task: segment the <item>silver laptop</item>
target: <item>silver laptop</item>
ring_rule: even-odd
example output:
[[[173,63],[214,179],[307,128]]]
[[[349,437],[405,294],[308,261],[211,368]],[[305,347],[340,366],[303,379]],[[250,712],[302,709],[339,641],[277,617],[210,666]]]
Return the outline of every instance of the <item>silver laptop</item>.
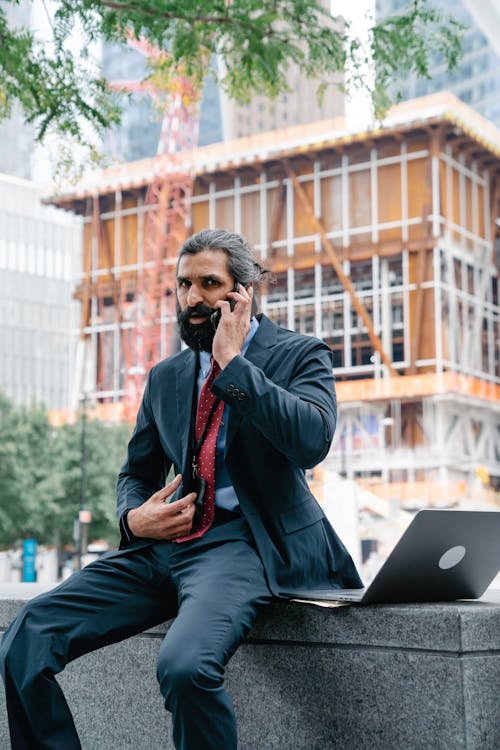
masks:
[[[364,589],[328,589],[301,591],[293,596],[297,599],[347,601],[363,604],[404,602],[447,602],[459,599],[476,599],[480,597],[500,570],[500,511],[424,510],[420,510],[415,516],[369,586]]]

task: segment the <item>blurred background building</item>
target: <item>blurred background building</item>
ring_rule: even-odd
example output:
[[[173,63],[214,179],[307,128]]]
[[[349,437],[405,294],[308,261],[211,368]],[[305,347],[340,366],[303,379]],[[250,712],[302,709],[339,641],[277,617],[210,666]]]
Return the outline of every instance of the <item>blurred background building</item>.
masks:
[[[296,64],[289,67],[287,79],[289,91],[283,94],[275,101],[271,101],[264,96],[256,96],[247,104],[239,104],[228,98],[222,91],[222,119],[224,140],[229,140],[316,121],[343,116],[345,109],[345,97],[338,87],[343,81],[343,75],[337,76],[326,89],[323,97],[318,101],[317,91],[321,81],[308,79]],[[330,0],[321,0],[321,4],[325,10],[330,11]],[[333,17],[329,23],[334,25]]]
[[[0,175],[0,388],[17,403],[35,400],[50,409],[68,408],[75,403],[72,393],[76,338],[78,333],[78,305],[72,298],[75,276],[81,260],[81,222],[74,216],[42,203],[43,191],[32,182],[7,175]]]
[[[500,126],[500,4],[495,0],[433,0],[432,5],[466,25],[464,37],[464,53],[461,63],[454,72],[448,73],[442,60],[437,55],[431,68],[431,78],[427,80],[412,76],[402,85],[402,95],[405,100],[444,90],[450,91],[480,114]],[[376,0],[376,8],[377,20],[395,14],[408,4],[405,0]]]
[[[307,80],[297,67],[293,67],[289,73],[290,92],[281,95],[276,101],[271,102],[263,96],[255,96],[251,102],[245,105],[238,104],[223,95],[223,125],[224,139],[228,140],[307,123],[344,115],[344,95],[332,85],[326,92],[322,100],[318,101],[317,93],[318,81]]]
[[[0,121],[0,172],[26,179],[32,179],[34,142],[34,128],[30,125],[24,123],[22,115],[18,108],[14,108],[11,118]],[[32,12],[33,4],[27,0],[21,0],[20,4],[8,3],[4,9],[10,26],[30,26],[32,18]]]

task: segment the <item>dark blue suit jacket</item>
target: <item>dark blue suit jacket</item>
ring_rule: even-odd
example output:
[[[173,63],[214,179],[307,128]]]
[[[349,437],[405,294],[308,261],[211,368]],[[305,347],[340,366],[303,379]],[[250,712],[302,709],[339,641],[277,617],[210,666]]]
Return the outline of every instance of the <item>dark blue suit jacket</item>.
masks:
[[[235,357],[214,381],[213,391],[230,406],[225,461],[242,510],[250,527],[266,571],[269,587],[276,596],[291,596],[300,589],[358,587],[362,585],[351,558],[309,490],[304,471],[320,462],[328,454],[336,424],[336,403],[330,349],[318,339],[284,330],[262,314],[259,327],[245,355]],[[159,363],[151,370],[124,465],[118,478],[118,516],[144,502],[164,484],[166,474],[173,466],[176,473],[188,473],[192,397],[197,361],[193,350],[187,349]],[[143,546],[152,540],[140,540],[133,545]]]

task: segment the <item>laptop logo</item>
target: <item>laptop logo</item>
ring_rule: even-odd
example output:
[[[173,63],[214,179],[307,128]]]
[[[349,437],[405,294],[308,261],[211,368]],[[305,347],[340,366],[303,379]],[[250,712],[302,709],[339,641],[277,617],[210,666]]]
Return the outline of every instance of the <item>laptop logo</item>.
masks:
[[[466,548],[461,545],[457,545],[447,550],[441,557],[438,564],[442,570],[446,570],[450,569],[458,564],[464,557],[466,553]]]

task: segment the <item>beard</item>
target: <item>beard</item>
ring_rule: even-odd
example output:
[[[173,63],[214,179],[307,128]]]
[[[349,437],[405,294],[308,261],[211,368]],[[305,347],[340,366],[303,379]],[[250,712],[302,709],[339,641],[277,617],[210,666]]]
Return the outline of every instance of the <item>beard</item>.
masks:
[[[211,308],[201,303],[193,307],[188,307],[182,311],[177,301],[177,320],[181,339],[191,348],[195,350],[200,350],[208,352],[212,352],[212,345],[215,334],[215,330],[212,325],[210,315],[215,312],[215,308]],[[202,316],[207,318],[204,322],[199,324],[191,324],[188,319],[194,315]]]

